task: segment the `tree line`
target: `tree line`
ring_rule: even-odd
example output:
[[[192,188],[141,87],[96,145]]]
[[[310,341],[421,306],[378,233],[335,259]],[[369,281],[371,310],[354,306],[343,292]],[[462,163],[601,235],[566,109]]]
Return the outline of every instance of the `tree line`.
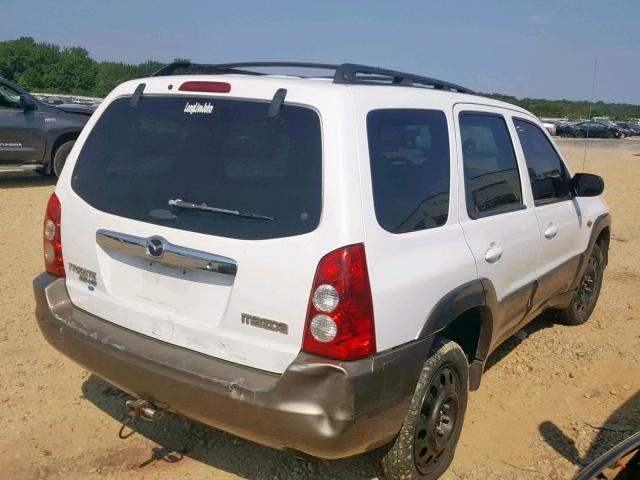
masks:
[[[104,97],[116,86],[124,81],[147,76],[166,64],[152,59],[139,64],[129,64],[122,62],[96,61],[91,58],[88,51],[81,47],[62,47],[46,42],[36,42],[32,37],[22,37],[16,40],[4,41],[0,42],[0,77],[13,81],[27,90],[42,93],[56,93]],[[496,93],[484,95],[518,105],[541,117],[587,118],[591,116],[609,116],[617,119],[640,118],[640,106],[632,104],[561,100],[531,99],[519,99],[515,97]]]
[[[640,118],[640,105],[629,104],[625,103],[607,103],[600,101],[595,102],[583,101],[557,100],[535,99],[526,98],[521,99],[511,96],[494,93],[492,94],[485,94],[490,97],[517,105],[533,113],[539,117],[556,118],[583,119],[599,116],[607,116],[619,120],[635,119]]]
[[[16,40],[0,42],[0,77],[10,80],[27,90],[40,93],[55,93],[104,97],[116,86],[124,81],[147,76],[162,67],[165,63],[151,60],[138,64],[128,64],[121,62],[102,61],[98,62],[91,58],[88,51],[81,47],[60,47],[52,43],[36,42],[32,37],[22,37]]]

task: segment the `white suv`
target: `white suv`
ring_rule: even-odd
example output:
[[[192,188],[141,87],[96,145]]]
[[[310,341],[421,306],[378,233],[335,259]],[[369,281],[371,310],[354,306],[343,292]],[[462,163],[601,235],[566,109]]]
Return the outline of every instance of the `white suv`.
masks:
[[[168,409],[263,444],[332,459],[379,449],[388,479],[437,478],[451,462],[462,426],[469,391],[478,388],[487,357],[502,341],[546,309],[557,308],[567,323],[584,323],[596,305],[606,261],[611,226],[600,177],[584,174],[571,175],[538,119],[521,108],[474,94],[459,86],[416,75],[358,65],[252,63],[216,65],[171,64],[150,78],[123,83],[106,98],[78,138],[48,205],[44,227],[45,270],[34,282],[38,322],[46,340],[91,372],[140,399],[129,404],[133,414],[155,417],[159,409]],[[272,66],[335,69],[333,78],[269,75],[250,70]]]

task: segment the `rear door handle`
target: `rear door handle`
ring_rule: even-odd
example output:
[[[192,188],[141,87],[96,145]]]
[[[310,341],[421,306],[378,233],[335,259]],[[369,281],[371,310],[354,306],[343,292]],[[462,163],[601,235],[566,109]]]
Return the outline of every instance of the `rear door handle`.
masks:
[[[544,234],[545,238],[549,239],[553,239],[557,234],[558,232],[558,228],[557,226],[553,224],[549,224],[547,228],[545,229]]]
[[[490,248],[486,251],[485,256],[485,261],[491,264],[496,263],[502,256],[503,252],[503,248],[494,243],[490,244]]]

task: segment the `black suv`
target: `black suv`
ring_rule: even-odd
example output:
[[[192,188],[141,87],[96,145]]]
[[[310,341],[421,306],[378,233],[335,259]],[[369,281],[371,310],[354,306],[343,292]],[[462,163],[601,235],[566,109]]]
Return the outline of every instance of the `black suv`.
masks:
[[[50,106],[40,101],[10,81],[0,78],[0,171],[17,169],[32,170],[42,174],[54,174],[58,176],[76,139],[93,112],[93,108],[80,105],[70,105]]]

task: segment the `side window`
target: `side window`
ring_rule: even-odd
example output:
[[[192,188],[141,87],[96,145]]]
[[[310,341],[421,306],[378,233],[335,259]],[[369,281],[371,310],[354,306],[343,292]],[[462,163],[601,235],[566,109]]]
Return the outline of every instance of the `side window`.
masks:
[[[567,171],[563,163],[547,137],[537,126],[530,122],[514,118],[514,123],[525,158],[530,179],[533,196],[537,205],[570,198],[570,179]]]
[[[470,112],[462,112],[459,117],[463,157],[467,210],[470,217],[474,218],[514,210],[523,206],[521,183],[517,162],[508,128],[503,117],[498,115]]]
[[[446,223],[449,209],[450,169],[449,137],[445,114],[440,111],[409,109],[385,109],[368,112],[367,127],[374,204],[377,220],[381,227],[392,233],[406,233],[440,226]]]
[[[19,94],[15,91],[7,86],[0,83],[0,108],[20,108],[20,101]]]

